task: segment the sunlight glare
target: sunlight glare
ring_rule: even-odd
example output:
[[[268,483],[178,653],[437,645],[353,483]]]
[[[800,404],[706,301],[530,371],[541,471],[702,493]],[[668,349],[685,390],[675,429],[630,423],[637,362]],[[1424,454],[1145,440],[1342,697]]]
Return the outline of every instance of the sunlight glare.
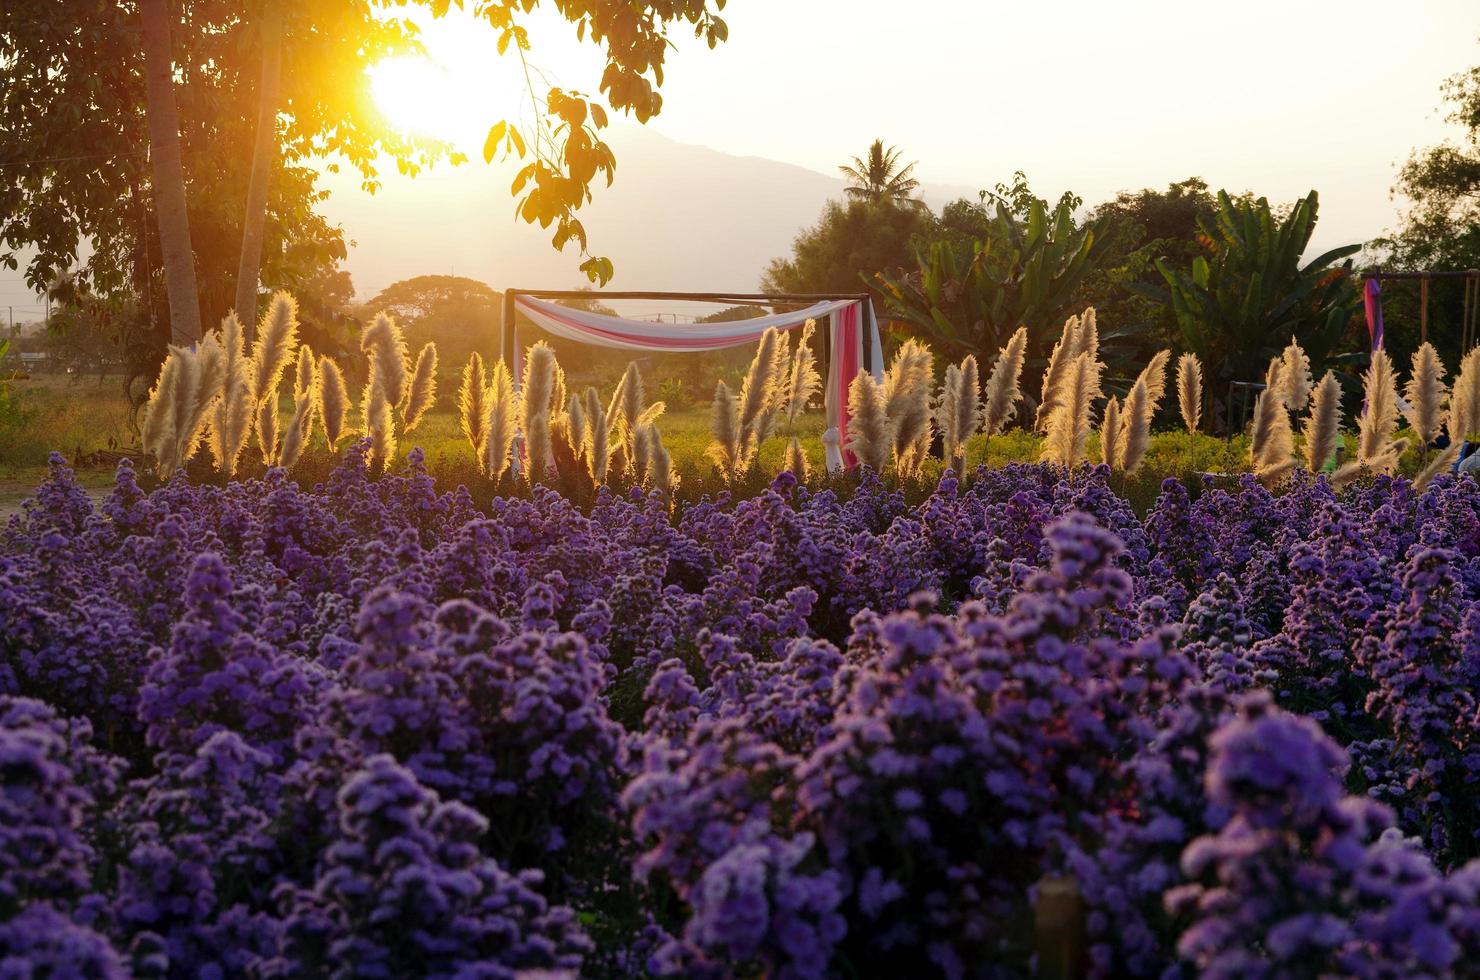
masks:
[[[594,83],[602,62],[575,41],[563,19],[555,14],[533,20],[532,28],[540,29],[538,57],[529,59],[528,69],[515,54],[497,55],[497,33],[482,19],[467,11],[453,11],[443,18],[416,18],[424,54],[391,56],[368,68],[371,98],[389,126],[405,134],[444,141],[474,159],[479,159],[489,128],[500,119],[527,125],[532,119],[531,84],[541,98],[550,85],[579,89]]]
[[[467,94],[450,72],[425,57],[415,56],[398,56],[381,61],[370,68],[371,90],[375,103],[390,125],[405,133],[444,141],[462,148],[470,131],[481,125],[477,113],[471,113],[466,102]]]

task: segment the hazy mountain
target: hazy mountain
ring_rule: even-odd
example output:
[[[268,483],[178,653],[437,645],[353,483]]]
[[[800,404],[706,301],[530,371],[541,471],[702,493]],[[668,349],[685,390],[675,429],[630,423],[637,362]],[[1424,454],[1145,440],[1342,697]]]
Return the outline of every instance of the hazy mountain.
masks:
[[[611,257],[617,269],[612,289],[677,291],[753,291],[768,260],[788,253],[795,233],[816,221],[827,199],[842,197],[843,179],[775,160],[731,155],[705,147],[679,143],[640,127],[613,128],[609,139],[617,158],[616,182],[611,188],[597,187],[595,199],[582,214],[593,252]],[[574,250],[559,254],[550,247],[548,232],[515,221],[509,186],[515,168],[473,162],[460,167],[441,167],[412,179],[390,173],[381,192],[369,196],[347,175],[326,175],[325,183],[333,192],[324,209],[330,220],[342,223],[353,245],[347,265],[362,299],[394,281],[422,273],[455,273],[486,281],[496,288],[573,288],[584,284]],[[925,198],[934,206],[974,190],[944,186],[927,188]],[[645,312],[640,303],[623,312]]]

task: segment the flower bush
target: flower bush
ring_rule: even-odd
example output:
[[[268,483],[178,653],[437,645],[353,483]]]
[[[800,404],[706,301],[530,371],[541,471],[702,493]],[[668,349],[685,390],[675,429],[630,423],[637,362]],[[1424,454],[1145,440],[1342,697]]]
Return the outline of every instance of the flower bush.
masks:
[[[544,487],[479,508],[465,490],[438,490],[414,454],[406,472],[372,479],[358,445],[321,487],[304,491],[279,472],[225,486],[193,485],[180,475],[146,495],[123,463],[111,494],[95,508],[62,463],[0,536],[0,976],[1023,976],[1051,952],[1089,976],[1463,976],[1480,953],[1477,685],[1480,681],[1480,495],[1471,477],[1440,476],[1423,492],[1385,475],[1335,493],[1324,480],[1299,476],[1274,495],[1250,478],[1228,487],[1170,481],[1143,517],[1120,496],[1107,469],[1017,465],[944,478],[919,500],[865,473],[852,489],[810,490],[787,473],[747,500],[723,494],[672,511],[658,494],[598,492],[584,509]],[[1080,927],[1043,934],[1034,903],[1068,887]]]

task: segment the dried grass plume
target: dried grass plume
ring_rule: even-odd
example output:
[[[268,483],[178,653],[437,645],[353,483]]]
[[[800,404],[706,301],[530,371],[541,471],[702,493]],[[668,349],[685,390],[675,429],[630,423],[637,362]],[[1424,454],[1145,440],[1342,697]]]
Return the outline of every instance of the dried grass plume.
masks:
[[[319,363],[319,396],[318,415],[324,427],[327,445],[331,453],[337,451],[337,446],[344,433],[344,424],[349,412],[350,402],[347,385],[338,364],[331,357],[323,356]]]
[[[1199,429],[1202,401],[1202,371],[1200,363],[1195,354],[1188,352],[1179,358],[1177,375],[1179,407],[1188,433],[1196,433]]]
[[[987,382],[982,412],[981,429],[988,439],[1004,430],[1016,412],[1016,404],[1021,397],[1020,380],[1024,362],[1028,335],[1026,327],[1019,327],[999,353]]]
[[[1333,455],[1340,435],[1341,413],[1341,389],[1334,372],[1328,371],[1316,386],[1310,400],[1310,412],[1303,429],[1305,456],[1308,470],[1313,473],[1321,472]]]

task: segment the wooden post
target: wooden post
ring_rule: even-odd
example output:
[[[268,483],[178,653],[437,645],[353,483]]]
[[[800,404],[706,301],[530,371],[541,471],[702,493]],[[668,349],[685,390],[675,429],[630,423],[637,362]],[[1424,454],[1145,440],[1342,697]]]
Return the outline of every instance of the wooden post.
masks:
[[[1034,905],[1034,935],[1038,961],[1038,976],[1050,980],[1076,980],[1084,974],[1085,928],[1082,898],[1078,884],[1072,877],[1046,876],[1038,882]]]
[[[512,373],[514,366],[514,338],[515,302],[516,290],[506,290],[503,297],[502,317],[500,327],[500,357],[504,362],[507,370]]]

